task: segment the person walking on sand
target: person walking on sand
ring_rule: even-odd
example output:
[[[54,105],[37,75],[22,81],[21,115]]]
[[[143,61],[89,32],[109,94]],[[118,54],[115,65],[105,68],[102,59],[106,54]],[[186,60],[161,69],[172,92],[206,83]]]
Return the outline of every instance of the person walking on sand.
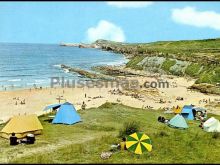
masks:
[[[85,92],[85,94],[85,99],[87,96]]]

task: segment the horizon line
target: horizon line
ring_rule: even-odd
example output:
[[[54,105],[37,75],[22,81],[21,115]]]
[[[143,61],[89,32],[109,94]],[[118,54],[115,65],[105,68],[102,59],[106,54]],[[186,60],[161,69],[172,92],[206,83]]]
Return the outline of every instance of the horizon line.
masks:
[[[169,41],[173,42],[177,41],[175,42],[182,41],[192,41],[207,40],[213,40],[220,39],[220,37],[213,37],[211,38],[194,39],[188,39],[172,40],[161,40],[141,42],[119,42],[117,43],[133,44],[141,44],[145,43],[145,44],[149,43],[160,42],[169,42]],[[33,42],[16,42],[16,41],[14,42],[0,41],[1,44],[46,44],[55,45],[59,45],[63,43],[76,43],[91,44],[99,40],[103,40],[108,41],[116,42],[118,41],[114,41],[106,39],[99,39],[91,43],[81,42],[62,42],[64,41],[57,43],[59,42],[53,43],[45,43],[41,42],[43,43]]]

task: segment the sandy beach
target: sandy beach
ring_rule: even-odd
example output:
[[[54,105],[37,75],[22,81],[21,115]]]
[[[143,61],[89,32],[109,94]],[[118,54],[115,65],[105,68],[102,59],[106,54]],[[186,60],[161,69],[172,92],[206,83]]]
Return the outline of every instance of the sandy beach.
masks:
[[[14,115],[25,114],[30,114],[34,113],[38,115],[45,113],[43,110],[47,105],[59,103],[59,97],[61,98],[60,102],[62,103],[66,101],[73,103],[77,110],[81,109],[81,106],[84,100],[87,106],[86,108],[97,107],[101,105],[106,102],[110,102],[121,103],[128,106],[140,108],[145,108],[150,107],[153,109],[167,108],[171,108],[178,105],[181,106],[191,104],[201,107],[205,107],[215,101],[219,99],[219,96],[213,95],[207,95],[199,92],[191,91],[187,90],[187,87],[193,84],[195,80],[188,80],[183,77],[179,77],[169,78],[166,76],[160,79],[166,79],[170,84],[169,88],[142,88],[138,90],[138,98],[133,96],[135,92],[124,90],[121,87],[118,94],[117,92],[117,88],[108,87],[98,88],[97,87],[93,88],[86,87],[82,88],[64,88],[60,87],[54,88],[31,89],[27,89],[12,91],[0,91],[0,100],[1,104],[0,111],[0,120],[6,121]],[[142,77],[135,77],[135,80],[138,80],[140,84],[146,81],[151,82],[156,81],[156,78]],[[220,109],[216,108],[212,109],[207,108],[209,113],[220,114]],[[176,100],[177,97],[182,97],[184,100]],[[25,104],[21,104],[19,103],[25,99]],[[207,103],[202,101],[203,99],[208,101]],[[134,77],[131,77],[127,79],[134,79]],[[111,92],[115,89],[116,92]]]

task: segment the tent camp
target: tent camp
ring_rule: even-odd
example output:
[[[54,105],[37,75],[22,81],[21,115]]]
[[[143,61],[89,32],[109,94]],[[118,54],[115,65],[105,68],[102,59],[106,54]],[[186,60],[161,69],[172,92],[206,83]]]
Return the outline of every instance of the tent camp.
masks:
[[[81,119],[79,115],[73,105],[74,104],[72,104],[68,102],[67,102],[63,104],[57,104],[48,106],[43,110],[45,111],[51,109],[57,109],[57,111],[56,115],[53,120],[52,123],[55,124],[73,124],[81,121]]]
[[[205,121],[203,125],[204,131],[209,132],[220,132],[220,124],[219,120],[218,120],[213,117],[209,118],[206,122]]]
[[[182,109],[180,106],[175,107],[173,109],[173,113],[177,114],[181,113]]]
[[[196,111],[192,109],[195,107],[192,105],[185,105],[182,109],[181,114],[183,117],[189,120],[194,120],[194,118]]]
[[[171,127],[180,128],[184,128],[182,129],[188,128],[188,126],[183,116],[179,114],[175,115],[168,123],[168,125]]]
[[[21,138],[25,137],[28,133],[37,134],[41,134],[43,129],[43,128],[37,116],[37,115],[32,114],[34,115],[26,115],[16,116],[12,117],[6,125],[1,131],[1,133],[0,131],[1,137],[8,138],[10,137],[13,132],[14,132],[17,137],[17,138]]]

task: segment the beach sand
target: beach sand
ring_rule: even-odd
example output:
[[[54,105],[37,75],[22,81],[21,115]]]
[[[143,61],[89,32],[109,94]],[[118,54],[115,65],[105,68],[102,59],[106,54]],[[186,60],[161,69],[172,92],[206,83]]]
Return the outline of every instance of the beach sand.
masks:
[[[82,88],[64,88],[60,87],[54,88],[32,89],[28,89],[12,91],[1,91],[0,94],[0,120],[7,121],[11,117],[15,115],[24,114],[35,114],[40,115],[46,112],[42,111],[47,105],[59,103],[58,98],[59,96],[63,96],[61,102],[62,103],[66,101],[73,103],[77,110],[81,109],[82,102],[84,101],[88,107],[85,108],[97,107],[101,105],[106,102],[110,102],[121,103],[125,105],[133,107],[142,108],[149,106],[156,109],[167,107],[171,108],[178,105],[181,106],[189,104],[193,104],[200,107],[205,107],[209,103],[200,102],[201,99],[204,99],[213,101],[220,98],[219,96],[213,95],[207,95],[199,92],[191,91],[187,90],[187,87],[193,84],[195,80],[188,80],[183,77],[176,77],[174,78],[162,77],[169,82],[170,86],[169,88],[159,88],[155,89],[151,88],[140,88],[140,93],[144,97],[138,99],[130,96],[115,94],[110,93],[109,90],[117,89],[110,86],[106,88],[90,88],[86,87]],[[156,80],[155,78],[143,77],[131,77],[127,79],[133,79],[138,80],[140,84],[146,81],[146,80],[151,82]],[[209,110],[208,108],[208,112],[220,114],[220,109],[215,109]],[[178,97],[183,97],[184,100],[179,101],[175,99]],[[20,102],[25,99],[25,104],[20,105]],[[166,103],[158,103],[161,98]],[[176,87],[172,87],[174,83]],[[19,97],[19,100],[14,99]],[[128,92],[127,90],[122,92]],[[98,98],[99,95],[102,98]]]

